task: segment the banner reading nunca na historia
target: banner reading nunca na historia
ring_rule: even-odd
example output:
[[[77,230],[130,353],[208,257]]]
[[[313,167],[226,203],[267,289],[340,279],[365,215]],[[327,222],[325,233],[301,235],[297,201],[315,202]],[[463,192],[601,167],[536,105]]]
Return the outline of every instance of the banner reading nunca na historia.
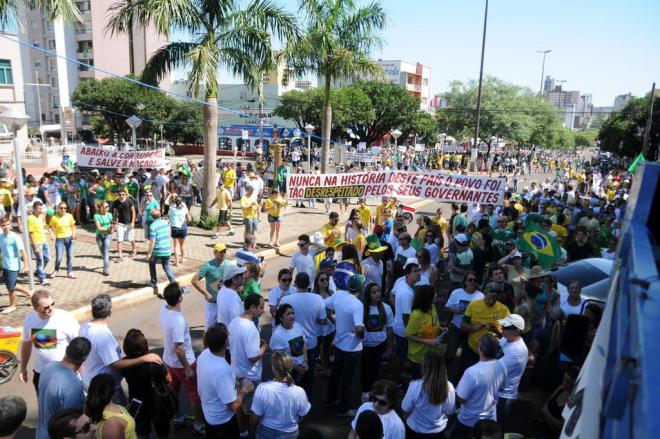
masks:
[[[100,169],[133,168],[157,168],[165,165],[165,148],[152,150],[138,151],[116,151],[97,146],[79,145],[77,149],[77,164],[81,167],[88,167]]]
[[[502,205],[506,188],[506,179],[430,172],[424,173],[405,171],[383,171],[381,172],[369,172],[338,174],[290,174],[287,178],[287,194],[290,199],[325,198],[347,198],[364,197],[371,198],[387,196],[423,198],[442,202],[473,203]]]

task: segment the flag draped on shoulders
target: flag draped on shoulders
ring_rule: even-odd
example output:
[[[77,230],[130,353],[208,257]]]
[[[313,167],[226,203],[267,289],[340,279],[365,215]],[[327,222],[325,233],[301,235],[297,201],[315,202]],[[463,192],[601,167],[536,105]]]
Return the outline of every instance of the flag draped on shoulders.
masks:
[[[553,264],[561,258],[561,251],[560,246],[556,238],[555,238],[533,221],[528,220],[525,223],[523,236],[519,239],[518,247],[519,251],[532,254],[537,258],[539,265],[546,269],[552,267]]]

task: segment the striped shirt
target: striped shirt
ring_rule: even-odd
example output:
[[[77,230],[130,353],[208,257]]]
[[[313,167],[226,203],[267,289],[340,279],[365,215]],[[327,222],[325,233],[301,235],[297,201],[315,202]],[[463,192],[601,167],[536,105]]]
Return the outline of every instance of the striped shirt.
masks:
[[[171,256],[172,252],[171,246],[169,225],[163,219],[159,218],[150,225],[149,232],[149,240],[155,240],[155,244],[153,250],[152,255],[161,257],[165,256],[167,257]]]

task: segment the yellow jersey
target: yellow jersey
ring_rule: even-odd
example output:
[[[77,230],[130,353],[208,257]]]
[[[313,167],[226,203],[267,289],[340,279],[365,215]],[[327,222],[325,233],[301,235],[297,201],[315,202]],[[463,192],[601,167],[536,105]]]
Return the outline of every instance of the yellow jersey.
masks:
[[[491,308],[486,304],[483,298],[478,300],[474,300],[468,304],[464,314],[463,321],[472,325],[487,324],[491,324],[501,329],[501,325],[497,322],[510,314],[509,309],[501,303],[497,301]],[[468,334],[468,343],[471,349],[478,354],[478,346],[480,337],[488,332],[494,335],[496,335],[490,328],[486,327]]]
[[[369,207],[365,205],[360,207],[359,206],[358,210],[360,221],[364,227],[369,227],[369,226],[371,222],[372,213]]]
[[[57,215],[52,216],[49,222],[49,226],[55,230],[56,238],[66,238],[70,237],[74,234],[75,220],[73,216],[69,212],[61,216]]]
[[[2,200],[2,204],[4,207],[8,207],[12,206],[13,202],[12,192],[11,188],[3,186],[4,187],[0,187],[0,200]]]
[[[321,228],[321,234],[323,235],[325,244],[329,246],[334,246],[334,241],[342,236],[342,232],[341,228],[337,225],[332,226],[329,222]]]
[[[27,221],[28,225],[28,229],[31,239],[31,244],[38,245],[46,243],[45,223],[42,215],[37,216],[33,215],[29,215]]]
[[[233,188],[235,183],[237,179],[236,171],[230,168],[223,171],[222,176],[223,181],[225,188],[229,189]]]
[[[242,210],[244,219],[255,219],[258,215],[259,205],[255,199],[245,196],[243,196],[240,201],[240,203]]]
[[[273,217],[280,217],[282,214],[282,212],[287,203],[285,199],[280,196],[275,198],[269,197],[264,202],[264,209],[267,214]]]
[[[216,204],[219,210],[229,210],[231,206],[232,201],[230,192],[225,188],[216,190]]]

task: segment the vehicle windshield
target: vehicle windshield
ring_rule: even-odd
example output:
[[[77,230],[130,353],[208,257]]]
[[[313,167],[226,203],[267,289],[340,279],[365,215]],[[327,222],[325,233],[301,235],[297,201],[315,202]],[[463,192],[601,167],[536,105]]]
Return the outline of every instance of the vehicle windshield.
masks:
[[[566,286],[567,286],[569,282],[576,280],[581,282],[583,287],[584,288],[596,283],[609,277],[608,273],[604,272],[592,265],[582,262],[577,262],[562,267],[551,273],[556,277],[558,282]],[[606,294],[606,290],[602,294]]]

